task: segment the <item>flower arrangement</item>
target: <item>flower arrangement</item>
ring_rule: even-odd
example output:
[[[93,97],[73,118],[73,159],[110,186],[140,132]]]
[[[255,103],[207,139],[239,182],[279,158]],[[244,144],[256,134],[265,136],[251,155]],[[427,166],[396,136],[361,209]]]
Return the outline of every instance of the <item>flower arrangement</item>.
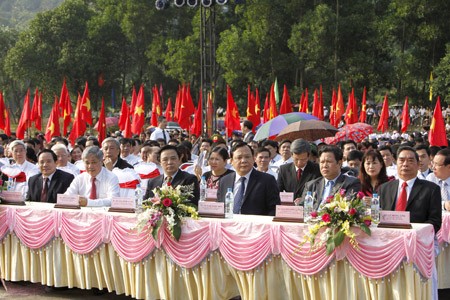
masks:
[[[143,202],[143,210],[138,216],[138,221],[135,228],[140,232],[144,229],[150,227],[153,238],[157,240],[158,234],[163,224],[166,223],[172,237],[178,241],[181,235],[181,222],[183,217],[190,217],[194,219],[198,219],[198,213],[195,205],[191,204],[189,200],[189,197],[193,196],[193,184],[188,186],[178,186],[175,188],[169,184],[162,187],[158,187],[153,190],[154,197]]]
[[[321,204],[318,211],[313,211],[311,215],[309,231],[305,238],[303,244],[309,241],[311,246],[312,252],[326,244],[326,252],[328,256],[343,242],[346,236],[349,238],[349,242],[354,248],[358,249],[358,244],[356,240],[356,235],[350,227],[354,226],[358,227],[370,237],[371,233],[369,226],[371,225],[371,216],[366,215],[366,208],[362,199],[365,195],[361,192],[352,195],[350,198],[345,197],[345,190],[341,189],[339,193],[329,196],[325,204]],[[320,241],[316,243],[316,237],[320,232]]]

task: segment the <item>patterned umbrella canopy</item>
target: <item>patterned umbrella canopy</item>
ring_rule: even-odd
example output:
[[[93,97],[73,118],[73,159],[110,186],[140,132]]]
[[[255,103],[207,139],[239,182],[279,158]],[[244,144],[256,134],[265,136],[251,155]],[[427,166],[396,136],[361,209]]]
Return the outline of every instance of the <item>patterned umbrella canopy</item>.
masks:
[[[371,125],[364,123],[356,123],[352,124],[344,125],[334,137],[325,138],[324,141],[327,144],[335,144],[340,141],[348,140],[349,139],[353,140],[358,143],[362,141],[369,135],[373,132],[373,128]]]
[[[274,139],[280,132],[283,129],[288,125],[295,122],[303,120],[317,120],[317,117],[311,115],[306,113],[298,112],[293,112],[281,115],[280,115],[265,123],[258,129],[254,138],[255,141],[259,141],[265,139]]]
[[[318,120],[305,120],[292,123],[285,127],[274,140],[281,141],[287,139],[292,141],[296,139],[302,138],[309,141],[314,141],[326,137],[331,137],[335,135],[339,130],[333,126],[329,123],[324,121]]]

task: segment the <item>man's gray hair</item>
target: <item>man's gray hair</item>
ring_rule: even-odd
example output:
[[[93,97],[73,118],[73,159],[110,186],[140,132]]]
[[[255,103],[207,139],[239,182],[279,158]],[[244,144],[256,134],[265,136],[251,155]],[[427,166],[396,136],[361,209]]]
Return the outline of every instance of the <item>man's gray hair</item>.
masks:
[[[69,154],[69,152],[67,148],[64,144],[56,144],[52,146],[51,149],[54,153],[55,152],[58,150],[63,150],[67,153],[65,154]]]
[[[94,155],[101,161],[103,161],[103,153],[99,147],[97,146],[90,146],[85,149],[82,154],[82,160],[84,160],[90,155]]]
[[[117,148],[120,148],[120,144],[118,140],[112,137],[109,137],[103,140],[101,146],[102,144],[102,149],[107,143],[112,142],[116,144]]]
[[[291,153],[296,154],[306,153],[310,154],[311,150],[311,147],[308,141],[305,140],[300,138],[301,139],[297,139],[292,142],[290,148]]]
[[[26,148],[26,147],[25,143],[21,140],[16,140],[12,141],[9,145],[9,149],[12,151],[14,146],[20,145],[24,147],[25,150]]]

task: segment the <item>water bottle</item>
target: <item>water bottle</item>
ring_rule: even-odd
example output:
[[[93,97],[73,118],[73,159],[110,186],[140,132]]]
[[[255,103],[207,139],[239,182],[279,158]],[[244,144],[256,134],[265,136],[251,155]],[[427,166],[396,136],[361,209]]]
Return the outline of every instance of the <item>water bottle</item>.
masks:
[[[375,223],[379,223],[380,213],[380,203],[378,194],[374,193],[372,197],[371,206],[371,212],[372,222]]]
[[[12,177],[8,177],[7,186],[7,191],[10,191],[14,189],[14,179]]]
[[[225,218],[233,218],[234,200],[234,195],[232,189],[233,188],[228,188],[225,198]]]
[[[135,196],[136,210],[134,210],[138,213],[141,213],[142,211],[142,205],[144,193],[143,189],[142,189],[140,184],[137,184],[136,187],[135,192]]]
[[[200,186],[200,197],[199,201],[206,201],[206,192],[207,186],[205,176],[203,176],[201,177]]]
[[[304,222],[306,222],[310,221],[311,217],[311,214],[313,210],[314,199],[313,199],[311,191],[308,191],[304,201]]]

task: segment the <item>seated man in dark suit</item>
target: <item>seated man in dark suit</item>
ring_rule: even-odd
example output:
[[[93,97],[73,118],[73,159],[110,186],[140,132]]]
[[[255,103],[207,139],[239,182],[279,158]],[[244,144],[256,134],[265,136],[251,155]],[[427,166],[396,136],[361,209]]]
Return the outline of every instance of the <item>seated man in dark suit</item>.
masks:
[[[302,139],[298,139],[293,141],[290,146],[293,162],[280,166],[277,182],[280,191],[293,192],[295,201],[299,202],[306,182],[321,177],[319,165],[309,160],[311,149],[310,143]]]
[[[41,173],[30,177],[28,184],[28,188],[27,201],[32,201],[56,203],[57,198],[57,194],[61,194],[65,192],[75,177],[71,174],[57,169],[56,160],[57,162],[57,157],[55,153],[48,149],[43,149],[38,155],[38,165]]]
[[[442,220],[441,195],[440,189],[438,185],[432,182],[418,178],[419,162],[419,157],[412,147],[406,146],[401,146],[397,152],[397,172],[399,179],[388,182],[380,186],[379,190],[381,206],[382,210],[410,211],[410,221],[414,223],[431,223],[433,226],[436,234],[440,228]]]
[[[178,186],[183,186],[194,185],[193,194],[194,196],[190,199],[193,204],[197,205],[199,198],[199,184],[198,180],[196,176],[183,171],[179,169],[181,162],[180,154],[177,147],[169,145],[161,147],[160,154],[160,159],[161,165],[163,169],[164,174],[157,177],[151,178],[148,182],[146,193],[144,199],[154,197],[153,188],[160,187],[169,182],[174,188]]]
[[[133,169],[133,166],[125,160],[120,157],[120,143],[115,138],[109,137],[102,141],[102,151],[104,155],[103,163],[104,167],[110,171],[114,168],[124,169],[129,168]]]
[[[219,186],[217,194],[217,198],[219,202],[224,202],[226,193],[228,188],[232,188],[234,195],[234,213],[260,215],[275,215],[276,204],[280,204],[279,190],[275,178],[271,175],[257,171],[253,168],[254,162],[253,149],[244,142],[237,142],[234,146],[231,152],[231,163],[236,172],[231,173],[221,178],[219,182]]]
[[[346,190],[346,196],[350,196],[355,193],[361,190],[361,185],[360,180],[352,176],[349,176],[341,172],[342,161],[343,159],[343,154],[341,149],[335,146],[324,146],[319,152],[319,163],[320,171],[323,177],[315,179],[306,183],[303,193],[302,200],[298,203],[302,205],[307,192],[311,191],[314,198],[314,209],[318,210],[321,203],[325,203],[327,198],[337,193],[342,189]]]

